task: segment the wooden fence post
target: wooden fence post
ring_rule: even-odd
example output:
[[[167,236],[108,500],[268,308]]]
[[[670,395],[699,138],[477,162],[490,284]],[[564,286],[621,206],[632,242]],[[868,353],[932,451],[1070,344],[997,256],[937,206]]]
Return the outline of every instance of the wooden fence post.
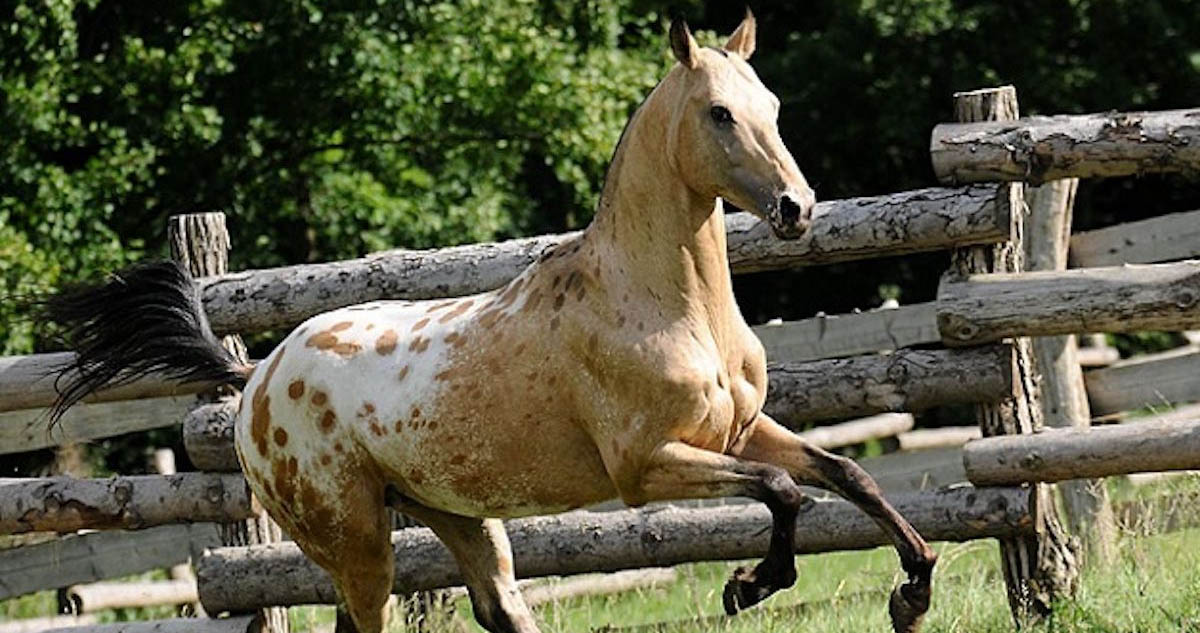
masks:
[[[1034,338],[1032,344],[1040,381],[1040,401],[1043,419],[1046,426],[1085,429],[1090,427],[1091,415],[1081,367],[1079,362],[1077,338],[1073,335]],[[1065,270],[1067,266],[1074,198],[1079,179],[1062,179],[1037,187],[1026,187],[1026,197],[1030,210],[1025,242],[1028,270]],[[1115,526],[1104,482],[1098,479],[1065,481],[1057,485],[1063,499],[1067,523],[1072,533],[1082,539],[1089,554],[1105,561],[1112,557]]]
[[[1079,572],[1075,554],[1057,517],[1053,500],[1046,485],[1030,485],[1030,504],[1035,530],[1033,536],[999,539],[1002,566],[1010,605],[1015,620],[1019,624],[1049,615],[1054,598],[1072,594],[1077,586]],[[1032,368],[1032,355],[1029,338],[1018,338],[1012,346],[1011,363],[1013,374],[1011,397],[997,404],[977,405],[977,415],[984,436],[1032,433],[1040,427],[1040,409]],[[1001,184],[998,200],[1012,205],[1013,236],[1011,243],[955,249],[952,253],[952,263],[947,275],[952,277],[991,272],[1019,272],[1023,270],[1024,205],[1022,184]],[[954,94],[955,121],[968,122],[1017,119],[1019,115],[1015,87],[1004,87]]]
[[[194,278],[224,274],[228,271],[228,252],[230,244],[224,213],[214,212],[172,216],[168,223],[168,239],[172,259],[184,265]],[[265,514],[261,517],[219,526],[222,544],[239,546],[279,542],[283,540],[281,528]],[[289,626],[286,607],[264,608],[261,613],[262,631],[266,633],[289,633]],[[240,336],[229,335],[222,338],[222,344],[244,362],[248,361],[248,354]],[[216,399],[228,391],[229,387],[220,387],[209,397]]]

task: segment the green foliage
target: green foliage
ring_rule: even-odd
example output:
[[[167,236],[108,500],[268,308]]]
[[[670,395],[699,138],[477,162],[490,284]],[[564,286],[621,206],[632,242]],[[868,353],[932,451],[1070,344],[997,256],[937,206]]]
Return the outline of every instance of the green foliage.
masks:
[[[230,214],[234,268],[342,258],[390,247],[422,248],[581,225],[589,218],[609,154],[630,111],[667,64],[653,15],[633,16],[623,2],[586,6],[546,0],[376,3],[371,1],[240,3],[205,0],[182,3],[26,0],[0,11],[7,32],[0,40],[0,248],[4,249],[3,273],[9,291],[52,287],[62,280],[94,276],[148,254],[160,254],[166,215],[219,208]],[[0,329],[6,352],[27,351],[34,345],[28,323]],[[0,322],[13,323],[15,314],[6,308]]]

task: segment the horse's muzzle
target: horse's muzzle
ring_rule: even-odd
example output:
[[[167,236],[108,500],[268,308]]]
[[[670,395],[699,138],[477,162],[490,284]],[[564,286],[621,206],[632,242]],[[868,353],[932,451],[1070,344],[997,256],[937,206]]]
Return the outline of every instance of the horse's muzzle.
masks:
[[[815,204],[815,196],[810,192],[805,194],[784,193],[775,204],[775,208],[770,215],[769,222],[773,232],[778,238],[788,240],[800,238],[808,231],[811,226],[812,211]]]

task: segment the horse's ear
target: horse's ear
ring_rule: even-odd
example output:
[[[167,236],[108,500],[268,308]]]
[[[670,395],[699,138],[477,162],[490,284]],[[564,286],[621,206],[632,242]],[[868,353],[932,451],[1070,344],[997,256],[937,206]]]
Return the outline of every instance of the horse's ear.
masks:
[[[749,59],[755,50],[756,44],[756,21],[748,6],[744,19],[724,45],[725,50],[738,55],[745,60]]]
[[[679,62],[688,68],[695,68],[698,63],[699,52],[697,43],[693,37],[685,21],[681,18],[677,18],[672,21],[670,29],[670,41],[674,55]]]

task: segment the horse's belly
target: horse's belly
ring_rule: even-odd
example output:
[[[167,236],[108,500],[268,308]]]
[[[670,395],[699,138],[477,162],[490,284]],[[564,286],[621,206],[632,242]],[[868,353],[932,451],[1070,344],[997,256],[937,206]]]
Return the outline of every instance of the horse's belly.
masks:
[[[424,433],[406,435],[403,439],[385,438],[369,447],[374,458],[406,494],[428,506],[462,515],[503,518],[560,512],[600,502],[616,496],[616,490],[592,442],[573,428],[549,424],[511,425],[480,418],[473,425],[434,417],[424,426]]]

